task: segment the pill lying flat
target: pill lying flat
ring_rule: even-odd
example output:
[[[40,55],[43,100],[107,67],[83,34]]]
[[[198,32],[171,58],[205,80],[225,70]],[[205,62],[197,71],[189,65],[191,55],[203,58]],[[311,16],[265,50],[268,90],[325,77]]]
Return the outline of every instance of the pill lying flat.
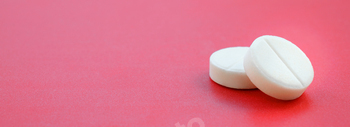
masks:
[[[224,86],[231,88],[242,89],[251,89],[256,88],[249,79],[246,74],[243,65],[243,59],[246,53],[249,49],[249,47],[231,47],[229,48],[225,48],[217,51],[213,53],[210,57],[210,61],[209,74],[212,80],[217,83]]]
[[[292,100],[297,98],[302,95],[302,94],[311,83],[313,79],[314,75],[313,68],[310,61],[306,55],[295,45],[289,41],[283,38],[275,36],[266,35],[257,38],[251,45],[249,50],[245,56],[244,61],[244,68],[247,74],[247,75],[257,88],[266,94],[278,99],[285,100]]]

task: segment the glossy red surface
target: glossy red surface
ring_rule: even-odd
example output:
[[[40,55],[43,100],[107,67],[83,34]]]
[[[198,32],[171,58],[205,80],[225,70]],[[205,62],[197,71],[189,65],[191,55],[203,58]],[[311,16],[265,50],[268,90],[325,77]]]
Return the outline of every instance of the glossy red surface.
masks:
[[[235,1],[229,0],[178,0],[174,1],[154,0],[143,1],[139,0],[102,1],[82,0],[60,1],[32,0],[33,1],[4,0],[0,1],[0,126],[167,126],[186,125],[193,118],[199,118],[207,127],[234,126],[349,126],[350,108],[349,50],[350,46],[350,1],[328,0],[315,1],[295,0],[286,1],[270,0],[266,1],[244,0]],[[312,62],[315,73],[314,81],[300,98],[292,101],[281,101],[270,97],[258,90],[236,90],[223,87],[211,81],[208,75],[209,57],[214,51],[227,47],[240,46],[249,46],[255,38],[267,34],[281,36],[291,41],[301,48]],[[197,121],[192,126],[199,126]]]

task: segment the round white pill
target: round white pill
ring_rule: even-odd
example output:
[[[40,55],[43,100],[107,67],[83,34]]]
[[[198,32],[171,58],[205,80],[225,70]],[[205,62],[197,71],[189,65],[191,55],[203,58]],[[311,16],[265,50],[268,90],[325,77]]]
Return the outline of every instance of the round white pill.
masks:
[[[266,35],[257,38],[251,45],[249,50],[246,55],[244,59],[244,68],[247,74],[247,75],[257,88],[266,94],[275,98],[283,100],[292,100],[300,97],[313,80],[314,74],[313,68],[311,63],[307,56],[295,45],[291,42],[283,38],[275,36]]]
[[[213,81],[219,84],[230,88],[241,89],[251,89],[256,88],[249,79],[246,74],[243,65],[243,60],[245,55],[249,49],[249,47],[231,47],[229,48],[225,48],[217,51],[213,53],[210,57],[209,75]]]

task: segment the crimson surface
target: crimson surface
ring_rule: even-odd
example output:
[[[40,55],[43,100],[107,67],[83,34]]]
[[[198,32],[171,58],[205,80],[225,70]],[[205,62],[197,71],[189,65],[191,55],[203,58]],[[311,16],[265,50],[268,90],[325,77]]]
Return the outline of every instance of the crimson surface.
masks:
[[[0,5],[0,126],[167,126],[186,125],[194,118],[203,122],[207,127],[234,126],[350,126],[350,104],[349,52],[350,46],[350,1],[332,0],[288,0],[284,1],[272,0],[261,1],[253,0],[178,0],[174,1],[156,0],[103,0],[99,1],[87,0],[54,1],[38,0],[27,1],[13,0],[1,0]],[[295,43],[309,58],[313,65],[315,73],[314,81],[300,98],[292,101],[281,101],[270,97],[258,90],[236,90],[220,86],[209,78],[209,57],[213,52],[222,48],[238,46],[249,46],[253,40],[262,35],[275,35],[283,37]],[[192,126],[200,126],[195,121]]]

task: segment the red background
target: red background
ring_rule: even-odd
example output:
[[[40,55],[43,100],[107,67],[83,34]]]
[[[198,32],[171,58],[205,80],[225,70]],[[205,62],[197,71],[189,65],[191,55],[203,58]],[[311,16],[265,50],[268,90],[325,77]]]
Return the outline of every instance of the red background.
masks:
[[[9,0],[1,0],[0,5],[0,126],[174,126],[177,122],[186,125],[190,119],[197,117],[203,120],[207,127],[232,126],[274,126],[319,125],[350,126],[350,84],[349,70],[350,28],[350,1],[328,0],[309,1],[303,0],[282,1],[278,0],[259,1],[251,0],[175,0],[171,1],[161,0],[114,0],[106,1],[80,0],[58,1],[36,0],[27,1]],[[258,90],[236,90],[223,87],[210,80],[208,73],[210,56],[213,52],[222,48],[237,46],[249,46],[255,38],[265,34],[281,36],[291,41],[304,51],[313,64],[315,75],[312,83],[301,97],[292,101],[281,101],[270,97]]]

